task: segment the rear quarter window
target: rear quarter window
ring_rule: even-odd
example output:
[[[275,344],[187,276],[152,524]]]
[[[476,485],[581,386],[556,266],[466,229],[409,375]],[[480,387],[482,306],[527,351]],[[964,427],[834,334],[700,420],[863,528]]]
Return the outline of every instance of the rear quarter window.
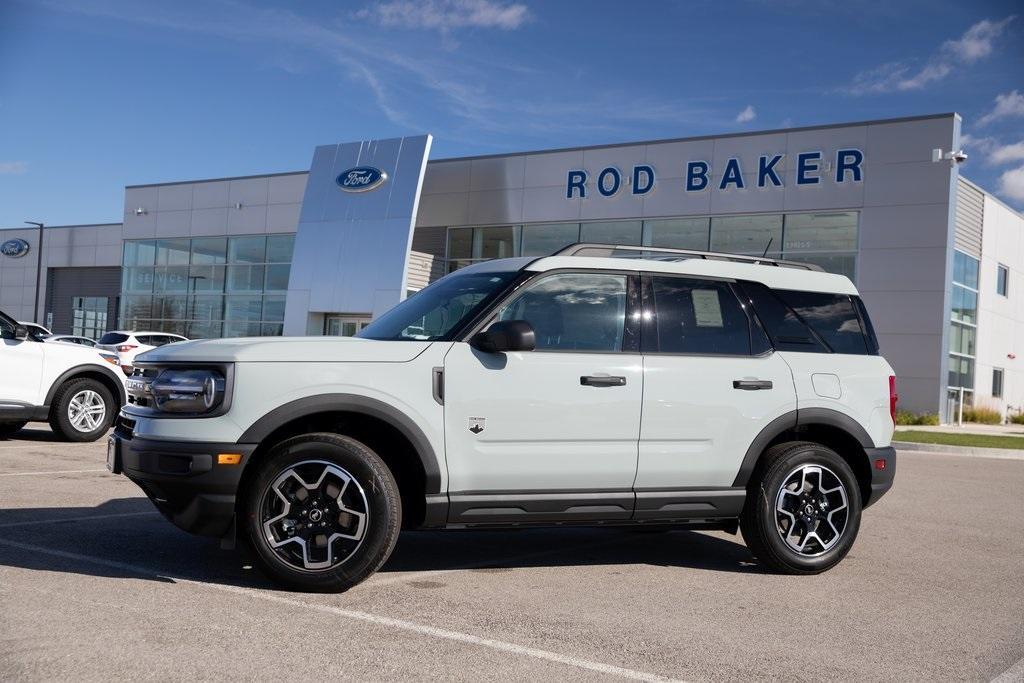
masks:
[[[787,290],[778,290],[778,294],[802,321],[817,333],[833,353],[867,355],[868,349],[864,331],[860,322],[860,317],[850,296],[833,294]]]
[[[872,355],[877,353],[877,346],[863,307],[858,298],[849,295],[789,290],[774,290],[760,283],[744,282],[742,286],[749,296],[758,317],[765,327],[776,349],[786,351]]]

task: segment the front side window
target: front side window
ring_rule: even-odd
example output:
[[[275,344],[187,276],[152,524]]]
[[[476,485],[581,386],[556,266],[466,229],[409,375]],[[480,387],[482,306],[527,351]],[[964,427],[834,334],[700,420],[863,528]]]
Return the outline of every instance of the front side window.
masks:
[[[997,293],[1002,296],[1008,296],[1009,274],[1009,268],[999,263],[997,270]]]
[[[992,389],[992,396],[995,398],[1000,398],[1003,396],[1003,392],[1004,370],[1000,368],[993,368]]]
[[[519,275],[519,271],[503,272],[469,270],[453,273],[433,283],[388,311],[358,333],[357,337],[381,340],[404,341],[428,341],[447,339],[449,334],[458,330],[505,289],[508,284]]]
[[[749,355],[751,351],[750,321],[728,283],[724,282],[681,277],[653,276],[650,281],[654,301],[653,334],[644,333],[644,352],[695,354]]]
[[[495,320],[523,320],[530,323],[536,333],[536,350],[609,352],[621,351],[623,342],[627,300],[627,275],[612,273],[558,273],[543,277],[499,309]]]

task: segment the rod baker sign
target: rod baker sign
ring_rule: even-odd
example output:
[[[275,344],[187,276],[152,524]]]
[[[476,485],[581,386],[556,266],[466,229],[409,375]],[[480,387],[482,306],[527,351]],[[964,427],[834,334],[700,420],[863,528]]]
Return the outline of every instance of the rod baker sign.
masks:
[[[713,189],[723,191],[732,189],[784,187],[783,174],[780,165],[786,154],[760,155],[755,168],[743,168],[739,158],[729,158],[720,171],[713,168],[711,162],[700,160],[687,161],[683,167],[683,177],[678,181],[686,192],[700,192]],[[821,150],[796,154],[795,181],[796,186],[815,186],[828,179],[838,184],[862,182],[864,155],[858,148],[838,149],[832,162],[824,159]],[[611,197],[628,190],[632,195],[644,195],[655,189],[657,182],[657,171],[650,164],[636,164],[627,175],[616,166],[607,166],[594,177],[593,187],[600,196]],[[566,199],[583,198],[588,197],[588,183],[591,179],[590,171],[583,169],[576,169],[567,171]]]

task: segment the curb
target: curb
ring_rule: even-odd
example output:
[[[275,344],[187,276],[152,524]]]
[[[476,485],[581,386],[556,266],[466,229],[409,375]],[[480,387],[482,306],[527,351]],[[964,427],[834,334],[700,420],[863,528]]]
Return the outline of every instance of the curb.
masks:
[[[965,456],[1024,461],[1024,450],[1012,449],[954,446],[950,445],[910,442],[893,440],[890,444],[898,450],[913,451],[922,451]]]

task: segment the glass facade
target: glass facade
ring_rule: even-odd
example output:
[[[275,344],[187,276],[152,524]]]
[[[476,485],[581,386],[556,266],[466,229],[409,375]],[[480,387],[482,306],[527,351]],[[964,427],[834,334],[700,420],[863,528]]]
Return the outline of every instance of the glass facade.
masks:
[[[973,396],[976,350],[979,260],[955,250],[951,298],[952,298],[950,328],[948,388],[957,394],[962,387],[967,404]]]
[[[479,260],[511,256],[537,256],[550,254],[567,245],[578,242],[665,247],[755,255],[766,253],[770,257],[813,263],[829,271],[855,278],[859,212],[854,211],[702,217],[688,217],[641,220],[576,222],[479,227],[451,227],[448,231],[447,255],[449,272]]]
[[[120,318],[125,329],[163,331],[196,338],[281,335],[283,326],[285,301],[294,243],[294,234],[125,241],[123,256]]]

